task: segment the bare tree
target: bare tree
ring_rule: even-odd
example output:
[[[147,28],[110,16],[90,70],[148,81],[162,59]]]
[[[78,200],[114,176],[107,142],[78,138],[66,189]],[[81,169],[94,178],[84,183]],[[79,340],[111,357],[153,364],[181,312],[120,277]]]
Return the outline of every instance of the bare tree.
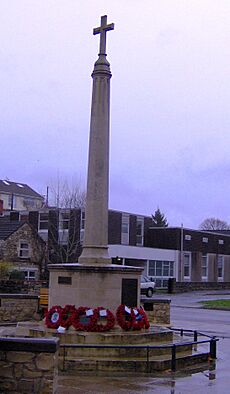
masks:
[[[51,260],[62,263],[72,262],[76,261],[77,257],[79,254],[81,246],[80,239],[80,230],[79,225],[81,210],[75,208],[73,209],[57,209],[52,212],[49,225],[49,248],[51,256]]]
[[[81,211],[84,210],[86,199],[86,192],[81,186],[80,182],[75,181],[71,183],[67,180],[61,180],[59,175],[56,184],[52,183],[50,188],[51,200],[54,204],[56,208],[50,213],[49,228],[49,249],[51,252],[51,259],[63,263],[72,262],[76,260],[81,248],[80,239],[80,231],[79,226]]]
[[[230,229],[230,225],[225,221],[221,220],[220,219],[211,217],[206,219],[200,224],[199,228],[203,230],[228,230]]]
[[[86,191],[82,187],[80,181],[74,181],[71,183],[66,179],[62,180],[59,176],[56,183],[51,182],[50,191],[50,198],[52,203],[58,208],[84,208],[86,200]]]

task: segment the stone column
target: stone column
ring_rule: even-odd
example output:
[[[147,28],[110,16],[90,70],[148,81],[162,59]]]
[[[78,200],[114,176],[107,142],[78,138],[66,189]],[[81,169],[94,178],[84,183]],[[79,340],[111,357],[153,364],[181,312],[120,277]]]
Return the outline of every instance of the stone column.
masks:
[[[109,183],[109,132],[110,110],[110,77],[111,79],[110,65],[106,58],[105,48],[106,44],[105,40],[106,36],[106,30],[113,30],[113,24],[107,26],[107,16],[101,17],[101,24],[100,28],[94,29],[94,34],[100,33],[101,37],[100,42],[100,51],[98,60],[96,61],[92,75],[93,83],[90,130],[87,188],[85,219],[85,230],[82,255],[79,258],[79,263],[88,265],[97,264],[111,264],[108,252],[108,205]]]
[[[94,34],[100,33],[100,48],[99,57],[94,66],[93,75],[93,86],[90,131],[86,209],[85,232],[84,237],[83,250],[78,263],[74,264],[55,264],[49,265],[50,275],[49,290],[49,308],[54,305],[62,305],[73,304],[77,307],[87,305],[93,308],[100,306],[110,309],[114,314],[121,303],[130,306],[140,305],[140,280],[142,268],[134,267],[129,267],[112,264],[108,252],[108,207],[109,173],[109,115],[110,93],[110,66],[106,58],[105,46],[106,42],[106,30],[113,30],[113,24],[107,25],[107,16],[102,16],[101,21],[101,26],[94,30]]]

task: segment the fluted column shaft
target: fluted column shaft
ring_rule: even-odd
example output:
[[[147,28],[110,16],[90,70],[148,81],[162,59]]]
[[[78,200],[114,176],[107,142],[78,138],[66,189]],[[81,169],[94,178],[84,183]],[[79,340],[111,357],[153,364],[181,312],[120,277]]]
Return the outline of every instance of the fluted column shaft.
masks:
[[[83,250],[82,254],[78,261],[83,264],[102,263],[110,263],[108,252],[108,208],[109,186],[109,141],[110,97],[110,80],[111,76],[109,63],[106,59],[106,55],[100,55],[98,60],[95,64],[94,70],[92,74],[93,82],[92,103],[91,110],[90,133],[89,145],[88,168],[85,227]]]

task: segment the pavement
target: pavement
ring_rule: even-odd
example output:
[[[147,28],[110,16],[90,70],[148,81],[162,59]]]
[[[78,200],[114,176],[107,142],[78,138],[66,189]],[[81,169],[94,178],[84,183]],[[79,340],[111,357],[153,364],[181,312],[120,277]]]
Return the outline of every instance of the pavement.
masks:
[[[230,290],[202,290],[198,291],[195,291],[183,293],[169,294],[154,293],[156,294],[152,298],[162,299],[170,299],[171,301],[171,307],[190,308],[202,308],[201,301],[215,300],[222,299],[226,299],[226,300],[230,299]]]

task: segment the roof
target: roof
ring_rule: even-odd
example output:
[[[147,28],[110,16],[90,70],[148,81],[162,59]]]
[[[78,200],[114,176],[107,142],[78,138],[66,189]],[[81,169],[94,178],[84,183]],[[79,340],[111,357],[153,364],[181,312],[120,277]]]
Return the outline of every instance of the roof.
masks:
[[[0,180],[0,193],[5,193],[10,194],[21,195],[33,198],[43,199],[43,197],[38,193],[31,188],[26,184],[15,182],[13,182],[9,180]]]
[[[5,241],[7,238],[21,227],[25,225],[25,224],[29,226],[34,234],[39,238],[41,242],[45,244],[45,242],[39,235],[32,225],[26,221],[12,220],[10,220],[10,216],[2,216],[4,217],[0,217],[0,240],[1,240]]]
[[[186,231],[190,232],[203,233],[201,234],[207,233],[215,235],[224,235],[229,237],[230,235],[230,230],[210,230],[194,229],[182,227],[172,227],[170,226],[166,227],[152,226],[148,228],[150,229],[148,230],[158,230],[169,231],[171,230],[181,232],[181,231],[185,232]]]
[[[5,240],[13,233],[21,227],[25,222],[14,221],[10,221],[9,216],[5,216],[7,217],[0,217],[0,240]]]

